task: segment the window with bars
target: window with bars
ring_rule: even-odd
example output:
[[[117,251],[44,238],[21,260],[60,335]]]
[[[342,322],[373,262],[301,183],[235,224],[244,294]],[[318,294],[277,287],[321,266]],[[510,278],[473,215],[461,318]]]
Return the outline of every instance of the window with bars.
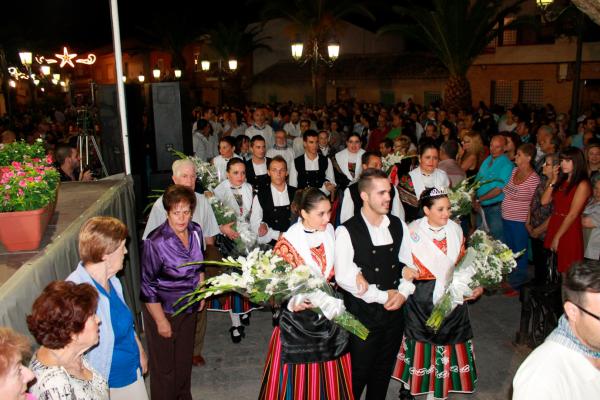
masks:
[[[425,91],[424,94],[424,104],[428,107],[433,103],[437,102],[441,102],[442,98],[442,96],[441,92],[437,91]]]
[[[491,99],[490,103],[500,105],[506,109],[511,108],[513,104],[512,93],[512,85],[511,81],[507,80],[496,80],[491,82]]]
[[[539,106],[543,106],[543,80],[520,80],[519,83],[519,102],[530,105]]]

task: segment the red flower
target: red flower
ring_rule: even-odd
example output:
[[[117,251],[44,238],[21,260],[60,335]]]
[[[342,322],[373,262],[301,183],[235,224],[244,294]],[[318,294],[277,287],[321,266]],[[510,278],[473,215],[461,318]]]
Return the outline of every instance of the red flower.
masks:
[[[16,161],[13,161],[11,164],[14,168],[21,169],[21,163]]]
[[[24,187],[28,186],[27,185],[26,181],[22,180],[20,181],[19,182],[19,186]]]
[[[51,155],[49,153],[46,157],[46,163],[51,164],[53,163],[53,160]]]

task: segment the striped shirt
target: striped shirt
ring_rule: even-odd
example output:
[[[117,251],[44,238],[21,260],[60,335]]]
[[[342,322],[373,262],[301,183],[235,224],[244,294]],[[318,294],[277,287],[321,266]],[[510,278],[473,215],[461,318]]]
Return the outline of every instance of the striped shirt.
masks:
[[[514,180],[518,168],[515,167],[512,172],[511,177],[507,185],[503,188],[504,198],[501,205],[502,213],[502,218],[507,220],[521,222],[526,222],[532,198],[540,181],[539,177],[533,170],[525,180],[519,184],[516,184]]]

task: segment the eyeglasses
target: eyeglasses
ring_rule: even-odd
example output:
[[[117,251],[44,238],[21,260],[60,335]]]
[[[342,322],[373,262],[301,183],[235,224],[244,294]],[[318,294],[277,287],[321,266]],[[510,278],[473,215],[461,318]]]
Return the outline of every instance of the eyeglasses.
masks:
[[[581,311],[599,321],[600,321],[600,316],[596,315],[597,314],[592,313],[581,306],[575,303],[573,303],[576,307],[580,309]]]

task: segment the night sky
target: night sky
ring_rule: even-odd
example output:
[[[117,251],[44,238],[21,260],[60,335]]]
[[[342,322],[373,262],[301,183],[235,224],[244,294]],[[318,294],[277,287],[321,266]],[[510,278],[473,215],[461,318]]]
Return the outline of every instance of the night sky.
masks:
[[[25,2],[17,1],[4,2],[2,15],[6,16],[0,26],[0,43],[6,51],[7,57],[14,60],[19,49],[27,48],[43,53],[59,49],[66,44],[78,52],[83,52],[112,43],[112,37],[109,0],[30,0]],[[162,29],[172,31],[178,31],[182,35],[202,34],[218,23],[238,21],[244,23],[260,21],[260,11],[266,0],[170,0],[166,1],[146,0],[119,0],[121,34],[122,39],[133,37],[148,41],[157,40],[148,36],[147,32],[158,32]],[[391,14],[387,0],[371,0],[366,2],[373,13],[377,15],[377,21],[371,21],[361,18],[354,22],[374,32]]]

